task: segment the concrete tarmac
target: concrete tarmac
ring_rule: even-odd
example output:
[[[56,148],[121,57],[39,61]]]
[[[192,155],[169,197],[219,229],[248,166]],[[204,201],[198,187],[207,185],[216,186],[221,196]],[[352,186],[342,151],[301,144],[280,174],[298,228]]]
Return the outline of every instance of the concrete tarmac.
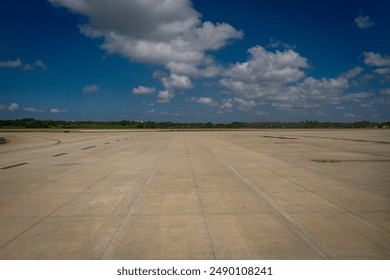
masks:
[[[390,129],[372,130],[273,130],[227,131],[103,131],[69,133],[57,132],[0,132],[0,136],[10,141],[0,146],[0,259],[92,259],[314,259],[390,259]]]

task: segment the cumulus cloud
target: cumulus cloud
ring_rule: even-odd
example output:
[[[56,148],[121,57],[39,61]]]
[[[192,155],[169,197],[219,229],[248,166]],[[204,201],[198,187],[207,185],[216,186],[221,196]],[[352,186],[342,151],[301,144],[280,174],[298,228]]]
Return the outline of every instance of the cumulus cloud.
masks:
[[[236,97],[227,102],[227,108],[235,102],[240,110],[253,110],[260,102],[267,102],[277,109],[291,112],[317,108],[326,104],[335,106],[348,101],[355,101],[359,102],[370,96],[372,93],[349,93],[351,85],[350,81],[356,78],[364,72],[363,67],[356,67],[334,78],[323,78],[317,79],[313,77],[305,77],[304,69],[309,68],[308,60],[291,49],[283,51],[268,51],[264,48],[260,46],[256,46],[248,51],[250,55],[246,62],[233,64],[224,73],[224,77],[219,81],[221,85],[233,93]]]
[[[167,90],[163,90],[165,91],[159,91],[158,96],[158,102],[161,103],[170,103],[171,101],[175,96],[174,92]]]
[[[319,100],[329,99],[330,96],[336,96],[342,92],[350,86],[347,79],[342,77],[336,78],[328,78],[316,79],[312,77],[307,77],[302,83],[298,83],[297,85],[289,87],[289,89],[293,92],[299,93],[303,94],[308,97]]]
[[[182,62],[174,62],[172,61],[167,63],[166,66],[171,72],[181,75],[185,75],[193,77],[207,77],[209,78],[218,76],[224,71],[223,67],[216,64],[214,60],[210,56],[203,61],[205,62],[201,65],[195,65],[190,63]]]
[[[210,97],[206,97],[194,98],[195,97],[191,98],[192,101],[199,104],[205,105],[211,107],[218,106],[218,103],[211,98]]]
[[[225,111],[231,111],[233,107],[233,103],[232,99],[227,99],[226,101],[225,99],[220,107],[220,109],[224,110]]]
[[[99,89],[99,87],[95,84],[90,84],[92,85],[88,85],[83,88],[83,93],[93,93],[98,91]]]
[[[238,104],[238,108],[241,110],[246,111],[248,111],[256,107],[256,102],[253,100],[247,100],[240,98],[235,98],[237,97],[233,98],[234,102]]]
[[[355,22],[360,29],[365,29],[374,26],[374,23],[370,21],[370,20],[369,16],[357,16],[359,17],[355,18]]]
[[[285,49],[295,49],[296,47],[296,45],[292,45],[288,43],[279,40],[275,40],[273,37],[272,39],[271,37],[270,42],[267,47],[268,47],[276,49],[281,47]]]
[[[346,72],[335,78],[326,78],[316,79],[312,77],[307,77],[302,81],[286,88],[285,100],[281,99],[282,103],[275,106],[291,104],[291,108],[302,108],[306,109],[311,108],[316,108],[325,105],[339,106],[344,102],[362,102],[373,94],[369,92],[354,92],[348,93],[351,89],[350,79],[354,78],[362,72],[359,68],[354,68]]]
[[[216,69],[210,66],[209,57],[204,53],[209,50],[216,50],[226,45],[229,40],[242,38],[243,33],[237,30],[227,23],[202,22],[200,14],[193,8],[190,0],[178,0],[174,1],[154,0],[115,1],[97,0],[93,1],[81,0],[49,0],[53,5],[66,7],[73,12],[84,15],[88,18],[88,22],[80,26],[81,33],[92,38],[103,38],[104,42],[101,47],[110,53],[117,53],[132,60],[163,65],[176,74],[186,74],[209,75]],[[199,67],[203,66],[203,72]]]
[[[29,64],[25,64],[23,67],[23,70],[27,71],[34,70],[34,66]]]
[[[325,104],[338,105],[343,102],[342,97],[346,89],[350,87],[348,80],[342,76],[335,78],[326,78],[316,79],[312,77],[306,77],[303,81],[287,87],[276,97],[272,98],[273,106],[281,110],[295,111],[305,109],[317,108]]]
[[[8,107],[9,110],[14,111],[18,110],[19,109],[19,105],[16,103],[11,103]]]
[[[36,113],[43,113],[46,111],[42,110],[41,110],[29,107],[30,108],[24,108],[23,110],[27,112]]]
[[[161,103],[170,103],[171,101],[175,96],[175,91],[178,90],[184,90],[191,89],[193,86],[191,81],[188,77],[183,75],[179,75],[172,73],[169,75],[163,72],[159,71],[155,71],[153,75],[155,79],[159,79],[163,86],[165,90],[161,91],[159,91],[158,96],[158,102]]]
[[[345,113],[347,114],[342,115],[348,118],[354,118],[361,117],[361,115],[359,114],[349,113]]]
[[[31,70],[35,70],[37,67],[41,69],[41,70],[45,70],[47,69],[47,65],[41,60],[39,59],[34,62],[34,64],[24,64],[23,69],[23,70],[27,71]]]
[[[366,65],[371,66],[381,67],[386,66],[390,66],[390,56],[388,55],[382,55],[378,53],[372,52],[364,52],[364,61]]]
[[[26,71],[30,70],[34,70],[37,67],[43,70],[45,70],[47,69],[47,65],[41,60],[40,59],[35,61],[33,64],[23,63],[22,62],[18,57],[16,60],[10,60],[2,62],[0,62],[0,68],[19,68],[19,67]]]
[[[356,77],[365,71],[364,70],[362,67],[358,66],[358,67],[353,68],[345,73],[341,74],[340,76],[347,79],[351,79]]]
[[[385,89],[381,89],[380,92],[385,95],[389,95],[390,97],[390,88],[383,88]]]
[[[165,77],[161,78],[163,85],[166,89],[191,89],[193,86],[189,77],[182,75],[177,75],[172,73],[169,77]]]
[[[68,111],[66,109],[62,109],[52,108],[54,109],[50,109],[50,112],[54,114],[61,113],[65,113]]]
[[[40,59],[36,60],[34,64],[35,66],[40,68],[41,70],[45,70],[47,69],[47,65],[41,60]]]
[[[377,74],[383,75],[386,74],[390,74],[390,67],[385,67],[383,68],[379,68],[373,71]]]
[[[225,78],[220,80],[220,84],[234,92],[238,93],[244,97],[251,98],[265,98],[270,95],[274,94],[276,89],[288,83],[295,82],[304,77],[304,72],[300,69],[309,67],[306,58],[302,57],[293,50],[279,51],[271,52],[260,46],[256,46],[248,50],[250,57],[246,62],[240,63],[236,63],[226,70],[224,74]]]
[[[337,77],[329,78],[306,77],[305,70],[310,68],[307,59],[295,51],[295,46],[272,38],[268,46],[272,52],[261,46],[256,46],[248,50],[248,57],[246,61],[235,63],[227,67],[219,65],[210,53],[227,45],[229,41],[243,38],[243,33],[227,23],[214,23],[202,20],[199,12],[194,9],[190,0],[134,0],[130,1],[82,0],[49,0],[53,5],[64,7],[75,13],[85,16],[86,21],[79,26],[81,33],[88,37],[101,39],[101,46],[107,53],[118,54],[133,61],[162,65],[165,72],[158,71],[153,74],[161,83],[163,89],[159,90],[153,87],[139,86],[132,89],[132,94],[152,94],[157,92],[157,103],[170,103],[177,92],[192,89],[195,79],[201,77],[217,77],[220,86],[224,87],[231,95],[217,102],[210,97],[202,97],[191,100],[203,105],[219,107],[220,110],[229,111],[234,107],[243,110],[252,110],[264,101],[281,110],[293,110],[297,108],[316,108],[323,104],[329,104],[341,107],[340,103],[352,100],[364,100],[370,93],[354,93],[350,88],[353,83],[357,84],[357,77],[367,79],[378,76],[371,74],[381,74],[384,80],[390,66],[390,56],[371,52],[364,52],[365,65],[379,67],[372,73],[361,74],[365,71],[362,67],[356,67]],[[359,28],[367,28],[374,25],[368,16],[359,16],[354,19]],[[3,62],[4,67],[11,64]],[[87,91],[94,92],[93,88]]]
[[[372,93],[368,92],[357,92],[359,93],[346,94],[341,96],[341,100],[352,101],[356,102],[360,102],[361,100],[366,98],[372,96]]]
[[[133,88],[132,93],[135,94],[151,94],[155,92],[157,90],[153,87],[147,87],[143,86],[139,86],[135,88]]]
[[[22,66],[22,63],[20,59],[18,58],[15,60],[10,60],[2,62],[0,62],[0,68],[13,68]]]

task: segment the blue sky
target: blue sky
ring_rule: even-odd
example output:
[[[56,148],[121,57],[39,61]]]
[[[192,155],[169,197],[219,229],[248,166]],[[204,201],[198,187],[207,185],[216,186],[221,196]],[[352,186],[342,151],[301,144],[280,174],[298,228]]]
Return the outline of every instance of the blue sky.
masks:
[[[307,1],[270,1],[148,0],[109,1],[103,0],[13,0],[0,3],[0,119],[28,118],[66,120],[141,120],[183,122],[282,121],[296,121],[309,120],[350,122],[363,120],[390,121],[390,2],[381,0],[359,1]]]

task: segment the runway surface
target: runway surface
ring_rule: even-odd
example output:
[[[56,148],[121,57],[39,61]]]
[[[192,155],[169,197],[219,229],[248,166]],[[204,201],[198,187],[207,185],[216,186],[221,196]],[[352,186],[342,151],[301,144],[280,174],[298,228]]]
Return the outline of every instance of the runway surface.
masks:
[[[390,129],[372,130],[263,130],[241,131],[100,131],[67,133],[59,132],[0,132],[0,136],[10,142],[0,145],[0,259],[252,259],[390,259]]]

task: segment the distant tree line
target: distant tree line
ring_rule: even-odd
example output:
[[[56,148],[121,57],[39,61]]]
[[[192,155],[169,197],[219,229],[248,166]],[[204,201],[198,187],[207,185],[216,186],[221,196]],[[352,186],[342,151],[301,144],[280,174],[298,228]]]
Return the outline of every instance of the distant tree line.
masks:
[[[15,128],[40,129],[254,129],[259,128],[263,129],[268,128],[389,128],[390,122],[379,123],[375,122],[364,121],[348,123],[338,122],[322,122],[309,120],[298,122],[252,122],[248,123],[244,122],[220,123],[215,124],[210,122],[204,123],[184,123],[141,121],[127,121],[127,120],[103,122],[95,121],[66,121],[44,120],[38,120],[30,118],[23,118],[25,119],[7,120],[0,120],[0,128],[6,128],[10,129]]]

